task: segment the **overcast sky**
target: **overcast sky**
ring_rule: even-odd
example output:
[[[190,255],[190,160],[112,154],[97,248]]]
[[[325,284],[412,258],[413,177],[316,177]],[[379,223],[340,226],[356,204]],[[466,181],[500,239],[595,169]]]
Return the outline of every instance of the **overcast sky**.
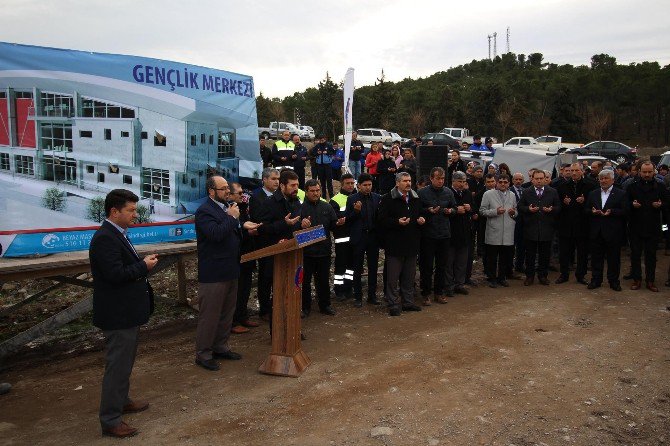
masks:
[[[257,93],[272,97],[283,97],[316,85],[329,72],[334,81],[340,82],[349,66],[355,68],[355,86],[373,84],[383,68],[387,79],[395,81],[408,77],[417,78],[488,56],[487,35],[497,31],[498,55],[506,51],[506,27],[511,27],[510,50],[515,53],[543,52],[545,61],[578,65],[588,64],[593,54],[606,53],[616,57],[619,63],[657,61],[662,65],[670,64],[670,6],[667,0],[580,0],[437,1],[357,0],[324,1],[270,0],[222,1],[58,0],[2,0],[0,19],[0,41],[160,58],[217,68],[253,76]]]

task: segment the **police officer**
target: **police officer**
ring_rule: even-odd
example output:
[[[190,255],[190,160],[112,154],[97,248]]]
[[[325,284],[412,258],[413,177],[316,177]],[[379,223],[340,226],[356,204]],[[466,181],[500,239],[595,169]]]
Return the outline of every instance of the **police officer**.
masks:
[[[295,153],[295,144],[290,139],[290,131],[284,131],[282,135],[282,139],[276,141],[272,148],[272,158],[274,167],[293,167],[294,160],[293,156]]]
[[[350,229],[345,217],[347,199],[355,190],[355,183],[353,174],[342,174],[340,191],[331,199],[330,203],[336,213],[338,220],[343,222],[332,230],[335,243],[335,253],[334,288],[335,294],[338,301],[343,301],[352,295],[353,276],[352,247],[350,240]]]

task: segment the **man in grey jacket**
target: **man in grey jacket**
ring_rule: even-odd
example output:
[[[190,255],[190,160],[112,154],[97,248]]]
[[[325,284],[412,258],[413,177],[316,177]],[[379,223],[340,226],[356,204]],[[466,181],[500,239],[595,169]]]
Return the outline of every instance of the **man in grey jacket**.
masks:
[[[506,279],[506,274],[510,266],[508,262],[511,258],[511,252],[514,246],[515,217],[517,216],[516,201],[515,195],[509,190],[510,180],[508,176],[504,174],[497,179],[497,188],[486,191],[483,195],[479,211],[482,216],[486,218],[485,244],[487,265],[486,270],[489,275],[487,279],[491,288],[495,288],[500,285],[508,288],[509,284]]]
[[[424,306],[430,305],[430,296],[432,291],[436,303],[444,304],[448,302],[444,294],[446,290],[446,260],[451,233],[450,228],[449,216],[456,211],[456,205],[453,193],[450,189],[444,186],[445,180],[445,170],[440,167],[432,167],[430,174],[430,185],[419,190],[418,194],[422,204],[422,214],[425,218],[426,222],[422,229],[422,233],[420,245],[420,273],[421,291]]]

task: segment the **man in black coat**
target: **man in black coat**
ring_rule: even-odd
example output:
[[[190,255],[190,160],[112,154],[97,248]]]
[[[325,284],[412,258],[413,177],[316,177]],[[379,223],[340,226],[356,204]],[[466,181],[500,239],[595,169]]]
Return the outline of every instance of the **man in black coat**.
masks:
[[[595,189],[589,194],[585,208],[585,212],[591,217],[589,232],[591,256],[592,277],[587,289],[594,289],[601,286],[603,278],[604,262],[606,257],[608,267],[607,276],[610,288],[616,291],[621,291],[619,278],[620,270],[621,247],[624,240],[626,218],[628,214],[628,205],[625,192],[613,187],[614,179],[614,172],[610,170],[602,170],[598,176],[600,187]]]
[[[556,218],[561,209],[561,204],[556,190],[550,187],[545,186],[546,180],[544,170],[534,170],[532,178],[533,186],[524,190],[517,209],[523,214],[524,222],[524,243],[526,250],[525,256],[526,278],[524,285],[528,286],[533,284],[536,271],[539,281],[542,285],[549,285],[548,277],[548,268],[551,251],[551,244],[554,233]],[[536,257],[537,259],[537,272],[536,269]]]
[[[387,194],[383,196],[379,207],[378,218],[379,225],[384,229],[386,262],[387,268],[387,280],[385,286],[385,294],[390,316],[399,316],[402,311],[420,311],[421,307],[414,304],[413,296],[416,271],[416,261],[420,245],[420,228],[425,222],[425,218],[421,216],[422,210],[421,200],[412,187],[411,175],[405,172],[396,174],[396,186]]]
[[[581,163],[574,163],[569,168],[571,175],[571,179],[561,184],[557,189],[562,206],[558,221],[560,276],[556,279],[557,284],[567,282],[569,277],[569,266],[576,253],[576,263],[575,276],[578,283],[587,284],[585,277],[587,272],[588,254],[588,227],[589,219],[585,211],[586,200],[590,193],[595,187],[583,178],[583,167]]]
[[[509,263],[510,265],[514,264],[514,270],[519,273],[525,271],[524,265],[525,263],[525,247],[523,243],[523,215],[519,213],[516,218],[516,221],[514,235],[515,242],[514,253],[514,261]],[[512,183],[510,190],[515,196],[517,204],[520,201],[523,190],[524,178],[523,173],[515,172],[512,178]],[[508,278],[522,278],[519,276],[515,276],[511,270]]]
[[[248,262],[240,263],[240,275],[238,281],[237,301],[233,321],[233,326],[230,333],[238,334],[248,332],[250,327],[259,327],[258,323],[250,319],[248,308],[248,301],[251,293],[252,285],[252,278],[256,263],[254,260]],[[242,225],[251,220],[249,210],[249,198],[244,192],[242,186],[238,183],[231,183],[229,199],[237,204],[240,213],[239,220]],[[257,234],[257,229],[243,229],[241,233],[240,256],[255,250],[255,241]]]
[[[645,276],[646,288],[654,292],[659,292],[655,284],[656,253],[662,233],[661,228],[663,215],[667,216],[669,201],[668,192],[664,186],[655,179],[655,169],[653,164],[648,161],[641,164],[639,172],[639,179],[627,187],[627,196],[630,213],[629,232],[631,251],[631,273],[633,281],[631,289],[636,290],[641,287],[642,274],[641,267],[641,257],[644,250]]]
[[[354,276],[353,284],[354,306],[362,307],[362,286],[361,277],[366,256],[368,269],[368,288],[367,303],[373,305],[380,305],[376,296],[378,263],[380,244],[380,236],[378,227],[376,223],[376,214],[381,198],[379,194],[372,192],[372,175],[363,172],[358,178],[358,192],[350,195],[347,199],[345,212],[346,220],[350,226],[350,240],[353,246]]]
[[[422,204],[423,215],[426,220],[422,232],[420,251],[420,268],[421,290],[424,305],[430,305],[430,295],[433,294],[435,302],[442,304],[447,302],[445,295],[446,289],[446,261],[451,234],[450,225],[450,215],[456,212],[456,203],[452,191],[444,185],[446,173],[442,167],[432,167],[429,185],[419,190],[418,194]]]
[[[262,187],[256,190],[251,196],[249,204],[250,221],[261,222],[261,214],[266,202],[279,188],[279,171],[271,167],[263,169],[262,176]],[[271,321],[271,296],[273,280],[273,257],[266,257],[258,260],[258,288],[257,292],[259,307],[259,317],[266,321]],[[269,246],[270,242],[267,236],[257,235],[255,238],[255,250]]]
[[[346,203],[349,196],[355,192],[355,180],[353,174],[347,173],[342,175],[340,191],[331,199],[330,204],[334,211],[338,219],[338,224],[333,230],[333,235],[335,246],[335,258],[333,282],[335,294],[338,301],[343,301],[353,296],[352,289],[354,275],[353,264],[353,247],[350,236],[350,226],[346,218]]]
[[[147,322],[153,310],[153,292],[147,278],[148,272],[159,262],[156,254],[150,254],[141,259],[128,239],[127,228],[137,217],[137,203],[140,199],[132,192],[121,189],[114,189],[105,197],[105,210],[107,218],[93,236],[90,245],[89,254],[93,284],[93,324],[102,330],[105,338],[106,353],[105,357],[106,365],[103,379],[99,415],[103,435],[118,437],[128,437],[137,434],[137,429],[126,424],[121,418],[123,413],[139,412],[148,408],[149,403],[145,401],[132,401],[128,396],[130,384],[129,380],[136,356],[139,327]]]
[[[301,218],[308,221],[308,227],[322,225],[327,239],[303,248],[303,273],[302,298],[302,312],[305,317],[311,313],[312,292],[311,283],[312,276],[314,276],[315,286],[320,312],[327,315],[335,315],[335,310],[331,307],[329,279],[330,274],[332,243],[330,234],[337,224],[344,224],[344,218],[338,219],[332,207],[326,202],[321,199],[321,187],[319,181],[315,179],[306,180],[305,199],[301,208]]]
[[[467,269],[470,262],[469,254],[472,238],[472,224],[471,217],[473,213],[473,196],[467,188],[466,174],[460,171],[452,172],[452,181],[451,190],[454,196],[456,207],[456,213],[450,213],[450,227],[451,235],[446,262],[446,297],[453,297],[455,293],[466,295],[470,293],[465,287]]]

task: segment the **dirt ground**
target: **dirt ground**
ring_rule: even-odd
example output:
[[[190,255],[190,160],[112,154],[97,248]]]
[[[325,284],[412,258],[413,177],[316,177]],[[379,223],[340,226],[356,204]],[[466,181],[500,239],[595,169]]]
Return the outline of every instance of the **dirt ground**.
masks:
[[[194,318],[188,318],[143,331],[130,394],[151,401],[150,410],[126,418],[141,434],[123,444],[250,445],[617,445],[660,445],[670,441],[670,289],[662,286],[660,294],[644,290],[615,293],[605,287],[591,292],[574,282],[561,285],[523,287],[521,281],[513,281],[510,289],[474,288],[469,296],[456,296],[446,305],[434,305],[393,319],[380,307],[353,308],[350,301],[334,304],[339,313],[334,318],[314,313],[304,321],[304,348],[313,363],[298,379],[261,375],[256,370],[270,349],[266,325],[232,338],[232,348],[245,356],[242,361],[224,361],[220,372],[209,372],[193,365]],[[12,392],[0,398],[0,445],[55,444],[113,445],[121,441],[101,437],[96,415],[104,363],[97,336],[89,334],[85,342],[99,347],[67,352],[19,357],[5,369],[0,378],[13,384]],[[658,285],[665,281],[669,259],[659,250]]]

